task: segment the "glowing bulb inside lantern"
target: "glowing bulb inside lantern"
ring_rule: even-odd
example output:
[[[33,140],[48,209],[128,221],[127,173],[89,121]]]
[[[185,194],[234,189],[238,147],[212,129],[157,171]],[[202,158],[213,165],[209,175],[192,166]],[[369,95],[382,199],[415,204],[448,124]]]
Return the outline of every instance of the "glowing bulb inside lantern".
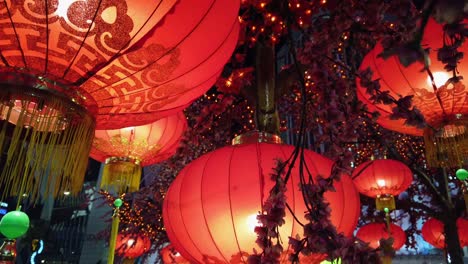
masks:
[[[381,179],[380,179],[378,180],[377,181],[377,185],[380,187],[385,187],[386,185],[386,184],[385,180]]]
[[[246,220],[247,221],[248,229],[249,231],[254,232],[255,232],[255,227],[260,226],[260,223],[258,219],[257,218],[257,214],[252,214],[248,216]]]
[[[434,81],[437,87],[439,87],[445,84],[450,77],[448,73],[446,72],[433,72]],[[432,82],[430,76],[427,77],[427,82],[430,87],[432,87]]]
[[[133,245],[135,241],[134,239],[129,239],[127,242],[127,244],[129,247]]]

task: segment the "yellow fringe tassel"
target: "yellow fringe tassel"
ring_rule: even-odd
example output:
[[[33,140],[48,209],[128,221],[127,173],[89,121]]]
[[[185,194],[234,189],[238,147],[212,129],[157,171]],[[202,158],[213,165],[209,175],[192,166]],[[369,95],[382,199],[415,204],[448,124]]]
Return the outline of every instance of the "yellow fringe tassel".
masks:
[[[53,193],[55,197],[61,195],[65,190],[75,194],[81,190],[87,165],[89,152],[94,134],[95,122],[85,109],[66,98],[61,97],[48,91],[15,87],[1,87],[0,92],[0,150],[7,154],[1,174],[0,183],[3,188],[2,198],[13,195],[29,196],[32,201],[36,200],[46,193]]]
[[[447,125],[437,131],[432,128],[426,128],[424,132],[424,136],[426,152],[426,158],[429,166],[434,167],[443,167],[448,168],[461,166],[468,158],[468,123],[460,121],[458,123]]]
[[[114,213],[113,218],[111,230],[109,245],[108,262],[106,263],[111,264],[115,263],[114,262],[114,258],[115,254],[116,243],[119,227],[119,223],[120,221],[119,216],[119,212],[118,208],[116,208]]]
[[[127,158],[117,158],[113,157],[107,159],[103,171],[101,185],[101,189],[118,194],[134,192],[138,190],[140,185],[141,171],[142,169],[138,160],[135,160]]]

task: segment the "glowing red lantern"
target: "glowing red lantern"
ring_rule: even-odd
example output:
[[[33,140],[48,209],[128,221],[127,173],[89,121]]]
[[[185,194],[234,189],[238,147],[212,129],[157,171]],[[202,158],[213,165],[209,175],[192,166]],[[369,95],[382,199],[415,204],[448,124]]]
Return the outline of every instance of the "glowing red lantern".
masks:
[[[421,232],[423,239],[430,244],[435,247],[441,249],[445,249],[445,239],[444,228],[443,224],[439,219],[431,218],[426,221],[422,227]],[[463,247],[468,246],[468,220],[462,218],[458,218],[457,220],[458,236],[459,234],[460,246]]]
[[[395,120],[390,117],[394,106],[381,104],[374,105],[370,99],[370,95],[366,94],[366,88],[361,86],[358,80],[358,98],[365,103],[371,111],[377,111],[381,114],[378,119],[378,123],[388,129],[402,133],[419,136],[424,136],[426,143],[426,157],[430,166],[457,166],[461,164],[468,150],[468,138],[467,134],[468,114],[468,90],[463,83],[463,81],[452,84],[446,84],[447,80],[452,77],[452,73],[445,70],[443,65],[437,58],[437,50],[443,47],[443,42],[445,38],[442,27],[433,20],[429,20],[424,35],[422,42],[423,47],[430,48],[429,57],[431,62],[430,69],[433,74],[436,88],[434,88],[430,78],[424,70],[422,62],[415,63],[406,68],[400,64],[398,58],[394,56],[385,60],[378,56],[383,50],[380,42],[364,59],[360,69],[370,68],[373,72],[373,79],[380,79],[381,91],[388,92],[395,98],[412,95],[413,99],[412,105],[418,108],[425,118],[427,126],[423,129],[405,125],[403,120],[399,119]],[[457,72],[463,76],[468,76],[468,63],[457,64]],[[466,54],[468,50],[468,43],[465,42],[458,50]]]
[[[374,248],[378,248],[380,245],[380,239],[389,239],[389,233],[387,227],[385,223],[371,223],[363,226],[356,232],[356,237],[365,242],[368,243],[370,247]],[[405,244],[406,240],[406,235],[400,226],[390,223],[390,232],[391,236],[394,240],[392,247],[396,250],[398,250]]]
[[[90,155],[93,158],[101,162],[105,162],[101,184],[101,188],[108,190],[115,187],[117,193],[132,192],[138,190],[140,183],[141,167],[149,165],[165,160],[174,154],[181,140],[187,126],[187,123],[184,115],[181,111],[180,113],[164,118],[152,123],[145,125],[112,130],[98,130],[96,131]]]
[[[169,244],[162,249],[161,248],[160,255],[162,260],[164,264],[190,264],[180,253],[175,250],[173,246]]]
[[[35,165],[26,176],[23,171],[17,171],[16,161],[24,159],[20,154],[11,157],[12,162],[6,164],[0,178],[5,182],[19,178],[26,178],[27,182],[36,182],[36,188],[52,184],[35,179],[38,175],[52,179],[62,177],[62,187],[78,191],[82,186],[82,181],[95,127],[99,129],[112,129],[142,125],[179,112],[213,85],[236,45],[239,26],[238,17],[239,0],[174,0],[146,1],[142,0],[32,1],[6,0],[0,6],[0,20],[2,32],[0,72],[0,118],[16,124],[17,133],[24,128],[30,133],[26,157],[34,159]],[[9,153],[25,142],[12,142]],[[64,146],[60,151],[52,151],[49,146]],[[24,114],[25,118],[18,120],[18,112]],[[48,149],[41,149],[39,144],[46,145]],[[14,182],[11,187],[24,185]],[[52,131],[51,135],[40,131]],[[3,122],[5,128],[9,122]],[[0,139],[5,138],[4,131]],[[28,193],[33,190],[21,190]],[[39,128],[41,124],[48,127]]]
[[[395,160],[387,159],[380,160],[372,160],[362,163],[353,171],[352,176],[353,182],[359,192],[365,195],[376,199],[377,208],[380,210],[387,208],[390,210],[395,210],[395,205],[394,196],[398,195],[407,189],[412,182],[413,178],[411,170],[403,163]]]
[[[115,252],[118,255],[129,259],[133,259],[139,257],[145,253],[150,249],[151,245],[151,241],[145,236],[129,235],[125,235],[119,234],[117,237]]]
[[[209,153],[192,162],[181,171],[168,190],[163,207],[163,218],[168,236],[172,244],[185,258],[193,263],[207,263],[208,259],[224,262],[236,261],[246,262],[246,254],[251,253],[253,248],[258,248],[255,242],[257,236],[253,229],[258,223],[256,217],[262,210],[262,205],[274,183],[269,176],[275,166],[277,159],[286,160],[293,151],[293,146],[270,143],[278,142],[278,138],[265,136],[261,134],[255,138],[256,142],[239,140],[239,144],[222,148]],[[331,208],[331,222],[346,235],[351,235],[356,226],[360,211],[360,204],[358,194],[348,176],[343,175],[340,182],[335,182],[336,192],[329,192],[324,195]],[[304,214],[306,208],[299,187],[299,171],[296,165],[287,186],[286,198],[291,208],[301,222],[305,223]],[[321,175],[326,178],[330,173],[333,161],[306,149],[305,158],[308,168],[314,176]],[[285,224],[280,227],[280,235],[284,241],[290,236],[303,235],[302,227],[294,221],[292,215],[286,210]]]

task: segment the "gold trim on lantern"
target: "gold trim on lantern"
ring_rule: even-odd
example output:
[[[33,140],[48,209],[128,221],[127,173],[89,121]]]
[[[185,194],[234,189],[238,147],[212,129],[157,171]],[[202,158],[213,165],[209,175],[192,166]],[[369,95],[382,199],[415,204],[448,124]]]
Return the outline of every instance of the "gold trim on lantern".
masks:
[[[106,160],[103,170],[102,178],[100,188],[112,193],[121,194],[123,193],[134,192],[138,190],[140,185],[141,172],[142,168],[139,160],[129,157],[111,157]]]
[[[66,191],[75,194],[81,190],[86,169],[95,127],[95,120],[86,109],[67,98],[50,91],[11,85],[2,83],[0,91],[0,150],[7,155],[1,174],[0,184],[3,189],[2,198],[12,195],[19,196],[27,196],[33,200],[42,196],[41,193],[53,193],[55,197],[61,195]]]
[[[429,166],[434,167],[454,167],[459,166],[464,163],[465,159],[468,155],[468,131],[466,122],[460,120],[459,122],[455,122],[444,126],[438,130],[434,130],[433,128],[426,128],[424,131],[424,135],[426,154],[426,158]]]
[[[264,143],[277,144],[281,144],[282,142],[281,138],[277,135],[265,132],[259,131],[250,131],[248,132],[243,134],[236,137],[232,140],[232,145],[248,144],[255,143]]]
[[[394,196],[389,194],[385,194],[377,196],[376,201],[376,206],[377,210],[384,211],[386,207],[389,211],[395,210],[396,208]]]

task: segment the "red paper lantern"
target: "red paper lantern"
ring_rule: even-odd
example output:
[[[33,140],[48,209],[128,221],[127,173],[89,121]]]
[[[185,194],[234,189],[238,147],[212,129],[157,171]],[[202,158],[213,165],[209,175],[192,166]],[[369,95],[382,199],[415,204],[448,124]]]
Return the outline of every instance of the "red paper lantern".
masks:
[[[370,244],[368,245],[373,248],[378,248],[380,245],[380,239],[389,239],[389,234],[385,223],[371,223],[363,226],[356,232],[356,237],[365,242]],[[400,226],[390,223],[390,230],[391,236],[394,240],[393,245],[392,244],[393,249],[398,250],[405,244],[406,240],[406,235]]]
[[[426,221],[422,227],[421,232],[423,239],[430,244],[435,247],[441,249],[445,249],[445,239],[444,228],[443,224],[439,219],[431,218]],[[459,234],[460,246],[463,247],[468,246],[468,220],[462,218],[458,218],[457,220],[458,236]]]
[[[411,184],[413,179],[413,175],[410,169],[403,163],[395,160],[387,159],[383,159],[381,160],[371,160],[363,163],[353,170],[352,176],[351,176],[356,187],[359,192],[369,197],[375,198],[381,195],[388,194],[396,196],[406,190]]]
[[[187,127],[187,122],[184,114],[181,112],[161,119],[147,125],[135,126],[112,130],[96,130],[90,155],[94,159],[103,162],[112,157],[127,157],[137,159],[142,166],[146,166],[160,162],[172,156],[176,151]]]
[[[459,165],[463,158],[462,151],[468,150],[460,147],[458,155],[454,149],[458,146],[452,141],[456,140],[466,148],[468,137],[467,131],[468,119],[468,104],[464,103],[468,100],[468,90],[464,84],[464,80],[455,84],[445,84],[452,74],[444,69],[444,64],[437,59],[437,50],[443,47],[444,35],[442,27],[433,20],[429,20],[423,36],[422,44],[423,48],[429,48],[430,68],[435,80],[437,91],[434,90],[430,77],[424,70],[424,65],[420,62],[415,63],[406,68],[399,63],[398,57],[393,56],[385,60],[378,55],[384,50],[380,43],[365,57],[360,68],[364,70],[370,68],[373,72],[373,79],[380,79],[381,91],[387,92],[397,100],[401,96],[414,96],[412,106],[417,107],[423,115],[427,123],[426,128],[422,129],[404,124],[404,119],[391,119],[392,109],[396,105],[373,104],[365,89],[358,80],[357,84],[358,88],[357,93],[360,100],[366,104],[371,111],[378,111],[380,115],[377,122],[385,128],[402,133],[419,136],[425,136],[426,146],[426,154],[429,164],[436,166],[443,165]],[[461,62],[457,67],[457,74],[468,77],[468,63]],[[464,53],[468,53],[468,43],[465,42],[458,50]]]
[[[117,237],[115,252],[118,255],[129,259],[133,259],[139,257],[145,253],[150,249],[151,245],[151,241],[145,236],[129,235],[125,235],[119,234]]]
[[[395,210],[395,204],[394,197],[407,189],[411,183],[413,178],[411,170],[404,164],[398,161],[389,159],[384,159],[382,160],[372,160],[362,163],[353,171],[352,176],[353,182],[359,192],[365,195],[376,199],[377,209],[382,210],[386,208],[390,210]]]
[[[0,65],[0,83],[48,89],[71,98],[93,112],[99,129],[112,129],[148,123],[181,110],[209,89],[213,84],[236,45],[239,26],[238,16],[239,0],[186,0],[182,1],[168,0],[155,1],[133,0],[104,0],[71,1],[61,0],[45,1],[6,1],[0,8],[0,22],[2,26],[2,61]]]
[[[180,253],[175,250],[173,246],[169,244],[162,249],[161,248],[160,255],[162,260],[164,264],[190,264]]]
[[[206,154],[192,162],[181,171],[168,190],[163,207],[163,218],[168,236],[172,244],[185,258],[193,263],[205,263],[209,260],[231,263],[246,262],[246,254],[253,254],[252,248],[259,250],[255,242],[257,236],[253,229],[258,225],[256,218],[258,212],[262,211],[262,202],[266,200],[274,183],[269,176],[276,164],[277,159],[286,160],[293,151],[293,147],[288,145],[250,142],[222,148]],[[348,176],[343,175],[340,182],[335,182],[336,192],[328,192],[324,195],[331,208],[331,222],[346,235],[351,235],[356,226],[360,211],[360,204],[358,194]],[[300,221],[305,223],[304,214],[307,210],[304,204],[302,194],[299,189],[299,171],[296,165],[287,184],[286,199]],[[306,149],[305,154],[306,165],[314,176],[321,175],[326,177],[330,174],[333,161]],[[285,224],[279,228],[281,237],[286,243],[288,237],[302,236],[303,232],[302,227],[294,221],[291,214],[286,210]],[[283,263],[288,262],[285,255]]]
[[[179,145],[187,126],[187,122],[183,113],[179,112],[178,114],[163,118],[155,122],[145,125],[112,130],[96,130],[93,142],[93,147],[90,154],[91,157],[105,164],[102,175],[101,188],[107,191],[117,193],[134,192],[139,190],[142,167],[156,163],[165,160],[174,154]]]
[[[239,0],[162,0],[158,1],[138,0],[59,0],[43,1],[7,0],[0,5],[1,40],[0,82],[0,121],[0,145],[6,146],[9,157],[0,176],[0,185],[8,185],[5,195],[20,195],[27,192],[32,196],[40,197],[40,186],[58,186],[56,192],[71,191],[76,193],[81,189],[95,128],[110,129],[142,125],[179,112],[212,86],[229,58],[237,43],[239,24],[238,18]],[[29,136],[23,138],[7,135],[9,123],[16,124],[13,134]],[[31,169],[24,169],[24,163],[34,159]],[[5,143],[5,138],[13,138],[10,145]],[[24,114],[23,120],[19,120],[18,112]],[[22,179],[26,182],[36,182],[36,184],[23,184]],[[27,151],[19,150],[26,145]]]

